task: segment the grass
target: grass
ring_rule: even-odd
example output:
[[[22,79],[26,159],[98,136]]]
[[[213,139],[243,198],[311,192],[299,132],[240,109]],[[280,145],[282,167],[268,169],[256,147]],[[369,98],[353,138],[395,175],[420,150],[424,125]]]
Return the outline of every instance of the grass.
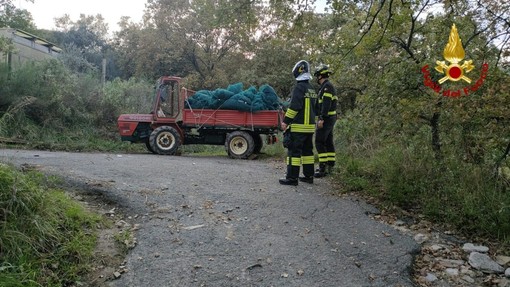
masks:
[[[224,145],[184,145],[179,148],[182,154],[191,154],[194,156],[227,156],[227,152]],[[265,143],[262,148],[261,152],[258,158],[270,158],[274,157],[283,158],[286,154],[286,149],[284,149],[281,143],[281,135],[278,135],[278,141],[274,144],[269,145]]]
[[[479,165],[468,164],[452,156],[439,161],[434,159],[433,155],[421,152],[414,149],[393,144],[380,147],[375,153],[372,149],[369,157],[363,155],[368,153],[358,152],[350,154],[344,153],[340,154],[338,179],[348,191],[354,191],[373,196],[379,199],[383,205],[394,206],[422,215],[433,222],[455,230],[461,235],[480,238],[487,241],[498,242],[506,249],[510,249],[510,185],[508,180],[496,175],[490,170]]]
[[[141,143],[131,143],[121,141],[117,131],[113,128],[108,130],[100,130],[84,127],[67,132],[57,132],[54,130],[33,128],[26,134],[24,134],[18,144],[9,144],[8,141],[3,143],[1,140],[2,136],[0,133],[0,147],[5,148],[34,149],[56,151],[83,152],[112,152],[135,153],[148,153],[145,144]],[[193,156],[228,156],[224,145],[184,145],[178,148],[182,154],[193,154]],[[281,135],[279,135],[278,143],[270,145],[264,144],[261,153],[261,157],[282,157],[286,152],[281,143]],[[12,138],[12,134],[10,137],[3,136],[7,139]]]
[[[88,270],[96,243],[96,225],[101,221],[101,217],[90,212],[71,199],[62,191],[55,188],[53,180],[35,172],[22,173],[9,166],[0,164],[0,286],[67,286],[79,280]]]
[[[337,149],[337,180],[343,188],[343,192],[356,192],[376,199],[381,208],[387,208],[393,211],[403,210],[417,217],[422,217],[462,236],[489,242],[497,242],[503,249],[510,250],[510,177],[503,172],[495,172],[494,159],[501,157],[499,150],[485,150],[483,161],[474,162],[469,160],[461,137],[457,135],[458,129],[453,124],[447,133],[441,134],[443,143],[440,158],[436,157],[430,143],[430,129],[426,126],[412,131],[393,133],[389,130],[379,130],[372,119],[356,110],[337,121],[335,128],[335,145]],[[501,163],[502,170],[510,166],[510,157]]]
[[[227,156],[227,153],[224,146],[222,145],[184,145],[180,147],[179,148],[180,152],[187,155],[191,154],[194,156]]]
[[[123,254],[127,254],[127,253],[130,249],[134,248],[136,244],[136,240],[134,236],[134,233],[130,230],[124,230],[115,234],[114,237],[116,243],[119,248],[122,252]]]

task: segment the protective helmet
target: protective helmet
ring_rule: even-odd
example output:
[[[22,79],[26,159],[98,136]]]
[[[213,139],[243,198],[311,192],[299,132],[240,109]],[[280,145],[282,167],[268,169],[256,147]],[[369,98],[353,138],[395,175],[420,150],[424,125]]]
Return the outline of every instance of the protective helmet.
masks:
[[[332,73],[327,65],[322,64],[317,67],[315,73],[314,71],[314,76],[317,77],[321,76],[324,77],[329,77],[330,73],[331,75]]]
[[[305,80],[309,80],[311,78],[310,71],[310,67],[308,62],[304,60],[299,60],[301,61],[298,61],[292,70],[292,72],[297,81]]]

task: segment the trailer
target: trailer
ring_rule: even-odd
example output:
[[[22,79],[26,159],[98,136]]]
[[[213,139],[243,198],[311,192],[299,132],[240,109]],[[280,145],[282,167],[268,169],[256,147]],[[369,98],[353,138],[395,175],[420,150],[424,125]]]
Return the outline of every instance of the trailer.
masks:
[[[181,145],[197,144],[216,145],[224,145],[229,157],[237,159],[246,159],[260,152],[264,144],[274,144],[277,140],[277,134],[281,129],[280,124],[284,116],[283,110],[268,110],[252,112],[233,110],[211,109],[193,109],[185,103],[195,92],[181,86],[182,79],[178,77],[165,76],[158,79],[151,112],[147,114],[123,114],[118,117],[117,124],[122,141],[128,141],[132,143],[144,143],[150,152],[162,155],[175,155]]]

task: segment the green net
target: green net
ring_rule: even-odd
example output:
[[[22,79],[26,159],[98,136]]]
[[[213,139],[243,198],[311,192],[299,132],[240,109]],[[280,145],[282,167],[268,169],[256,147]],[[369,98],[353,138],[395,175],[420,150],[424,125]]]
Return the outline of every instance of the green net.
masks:
[[[245,91],[242,83],[237,83],[228,86],[226,89],[220,88],[213,91],[209,90],[200,90],[186,100],[186,108],[197,109],[222,109],[246,111],[276,110],[280,109],[283,104],[273,88],[269,85],[266,84],[259,87],[259,89],[253,86],[249,87]]]

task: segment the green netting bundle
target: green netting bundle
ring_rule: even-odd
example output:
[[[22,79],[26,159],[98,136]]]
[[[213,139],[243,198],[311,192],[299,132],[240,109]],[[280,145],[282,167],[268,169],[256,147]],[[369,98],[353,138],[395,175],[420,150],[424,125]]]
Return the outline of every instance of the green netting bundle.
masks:
[[[198,91],[192,96],[187,99],[186,104],[186,108],[199,109],[224,109],[246,111],[277,110],[281,107],[282,103],[273,88],[267,84],[263,85],[257,90],[257,87],[252,86],[245,90],[243,90],[243,83],[237,83],[228,86],[227,89],[220,88],[213,91],[207,90],[202,90]]]
[[[195,93],[192,97],[188,98],[188,103],[191,107],[201,109],[205,108],[209,108],[215,105],[212,92],[205,90],[200,90]]]

